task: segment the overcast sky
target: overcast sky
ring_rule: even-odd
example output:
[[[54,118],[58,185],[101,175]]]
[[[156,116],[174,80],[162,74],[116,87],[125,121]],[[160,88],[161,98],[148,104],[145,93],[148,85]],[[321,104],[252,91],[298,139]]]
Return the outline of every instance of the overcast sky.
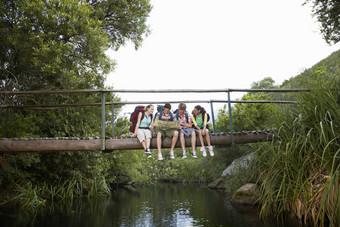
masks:
[[[108,51],[109,56],[117,61],[117,67],[107,78],[106,84],[118,89],[199,89],[250,88],[252,83],[261,80],[265,77],[272,77],[278,86],[284,81],[302,72],[328,56],[333,52],[340,49],[340,43],[330,46],[323,40],[319,30],[319,25],[311,15],[311,8],[307,6],[302,6],[303,1],[295,0],[245,0],[241,1],[223,0],[152,0],[153,9],[147,22],[152,30],[151,35],[146,37],[141,47],[136,51],[131,43],[116,52]],[[173,94],[169,95],[161,94],[135,94],[119,93],[123,101],[153,101],[227,99],[226,94]],[[134,106],[123,107],[122,113],[131,112]],[[232,93],[232,99],[240,98],[243,93]],[[222,105],[216,104],[215,112]],[[208,104],[202,104],[210,111]],[[194,104],[189,105],[190,112]],[[178,106],[174,104],[173,111]]]

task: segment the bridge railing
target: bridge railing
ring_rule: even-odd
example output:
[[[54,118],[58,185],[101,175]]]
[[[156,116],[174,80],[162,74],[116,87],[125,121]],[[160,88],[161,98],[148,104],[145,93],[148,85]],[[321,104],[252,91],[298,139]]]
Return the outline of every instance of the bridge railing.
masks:
[[[108,93],[227,93],[227,100],[192,100],[170,101],[167,102],[171,103],[208,103],[210,104],[213,127],[214,132],[216,132],[214,114],[213,103],[224,103],[228,104],[230,130],[232,143],[234,145],[232,116],[231,111],[231,104],[236,103],[269,103],[292,104],[296,103],[295,101],[273,100],[231,100],[229,95],[233,92],[302,92],[309,91],[309,89],[175,89],[153,90],[143,90],[121,89],[82,89],[80,90],[51,90],[29,91],[0,91],[0,94],[4,95],[5,97],[11,95],[39,95],[60,94],[101,93],[101,103],[56,104],[44,105],[5,105],[7,104],[0,105],[0,109],[18,108],[27,108],[31,109],[38,108],[71,107],[84,106],[101,106],[101,146],[102,150],[105,150],[105,121],[106,123],[105,114],[105,105],[111,105],[111,110],[112,136],[114,136],[114,106],[121,104],[162,104],[166,101],[130,101],[108,102],[105,101],[105,94]]]

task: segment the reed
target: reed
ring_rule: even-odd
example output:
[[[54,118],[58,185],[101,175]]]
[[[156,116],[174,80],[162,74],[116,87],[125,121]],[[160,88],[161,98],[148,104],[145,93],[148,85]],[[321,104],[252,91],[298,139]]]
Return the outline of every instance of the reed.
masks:
[[[95,197],[101,195],[110,195],[111,193],[111,191],[109,187],[106,182],[105,177],[101,176],[102,177],[92,179],[88,179],[88,182],[89,188],[87,196],[90,197]]]
[[[266,216],[272,214],[282,218],[288,213],[293,214],[298,218],[305,223],[311,223],[316,226],[323,226],[327,224],[331,226],[338,226],[340,222],[339,218],[340,214],[340,192],[339,188],[340,144],[340,84],[334,82],[326,87],[333,89],[320,89],[320,87],[315,87],[312,92],[300,94],[297,96],[298,105],[287,112],[278,114],[277,118],[280,123],[275,140],[273,140],[270,147],[266,146],[258,150],[255,164],[259,172],[259,182],[261,186],[262,197],[261,198],[261,216]]]
[[[81,197],[85,196],[89,197],[93,197],[101,195],[110,195],[111,191],[108,185],[107,185],[105,177],[101,176],[103,177],[92,179],[88,179],[84,178],[76,179],[72,178],[70,179],[60,180],[52,184],[45,182],[41,184],[35,185],[30,181],[20,184],[16,184],[14,192],[12,196],[10,196],[2,202],[0,204],[1,205],[11,204],[16,205],[21,209],[36,209],[43,206],[47,203],[63,203],[72,202],[75,197]]]

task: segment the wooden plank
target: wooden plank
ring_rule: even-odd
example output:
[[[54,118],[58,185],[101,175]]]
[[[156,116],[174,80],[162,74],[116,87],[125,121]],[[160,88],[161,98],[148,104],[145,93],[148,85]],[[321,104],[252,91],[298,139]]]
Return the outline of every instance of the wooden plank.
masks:
[[[38,153],[53,152],[76,151],[101,151],[101,139],[67,139],[63,140],[59,139],[0,139],[0,153]],[[106,150],[130,150],[143,149],[137,138],[127,138],[125,139],[106,139]],[[240,144],[270,141],[274,134],[267,132],[251,132],[249,133],[244,133],[234,134],[234,138],[235,144]],[[223,134],[211,134],[210,136],[212,145],[227,146],[231,146],[231,135],[225,133]],[[171,138],[165,138],[162,144],[162,148],[170,148],[171,144]],[[153,138],[151,144],[151,149],[156,149],[156,138]],[[190,138],[186,138],[186,147],[191,147],[191,142]],[[200,146],[198,138],[195,146]],[[180,147],[180,142],[178,141],[175,147]]]

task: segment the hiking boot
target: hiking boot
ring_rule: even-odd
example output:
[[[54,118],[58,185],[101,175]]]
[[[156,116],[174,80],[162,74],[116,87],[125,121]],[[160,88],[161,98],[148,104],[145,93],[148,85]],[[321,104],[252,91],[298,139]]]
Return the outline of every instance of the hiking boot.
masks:
[[[201,147],[200,151],[202,151],[203,158],[204,157],[208,156],[207,155],[205,147]]]
[[[183,159],[187,158],[186,152],[183,152],[183,156],[182,157]]]
[[[197,158],[196,152],[192,152],[192,156],[193,158]]]
[[[213,147],[211,146],[209,147],[208,147],[210,155],[210,156],[214,156]]]
[[[158,155],[158,160],[160,160],[158,161],[163,160],[162,154],[160,152]]]
[[[170,152],[170,158],[173,159],[175,158],[174,151],[172,149]]]

